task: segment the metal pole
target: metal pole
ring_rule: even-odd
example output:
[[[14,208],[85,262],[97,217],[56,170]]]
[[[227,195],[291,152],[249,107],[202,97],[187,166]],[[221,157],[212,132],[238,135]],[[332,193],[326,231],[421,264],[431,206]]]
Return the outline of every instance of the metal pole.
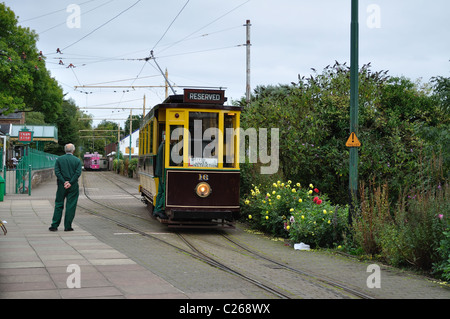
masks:
[[[129,147],[129,164],[131,161],[131,155],[132,139],[132,110],[130,110],[130,130],[129,134],[130,132]]]
[[[159,70],[164,77],[167,84],[168,84],[172,91],[175,96],[176,94],[176,93],[165,74],[160,67],[157,62],[155,58],[154,59],[153,50],[149,53],[151,53],[151,59],[153,59]]]
[[[358,62],[358,57],[359,45],[358,41],[359,35],[358,12],[358,0],[351,0],[351,52],[350,89],[350,133],[354,132],[358,137],[358,97],[359,93],[358,82],[359,67]],[[349,183],[349,194],[350,208],[348,220],[350,225],[352,224],[352,220],[357,204],[358,173],[358,147],[350,147]]]
[[[250,27],[251,25],[250,20],[246,20],[246,25],[245,23],[246,29],[246,35],[247,39],[246,44],[246,101],[248,107],[250,103],[250,49],[251,45],[250,38]]]
[[[32,173],[32,167],[33,166],[29,165],[29,172],[28,170],[29,175],[28,173],[29,178],[28,185],[28,195],[31,196],[31,189],[32,175],[31,177]]]

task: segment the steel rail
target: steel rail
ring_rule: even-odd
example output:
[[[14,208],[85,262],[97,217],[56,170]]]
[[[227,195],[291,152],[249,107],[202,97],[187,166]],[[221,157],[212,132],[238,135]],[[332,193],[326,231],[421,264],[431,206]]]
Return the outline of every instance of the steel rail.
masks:
[[[214,267],[245,280],[274,295],[284,299],[290,299],[292,298],[268,286],[263,284],[258,281],[240,273],[237,271],[203,254],[185,239],[181,234],[177,234],[195,253],[182,248],[162,239],[147,233],[135,227],[108,216],[102,214],[87,207],[78,204],[78,206],[82,208],[87,212],[91,214],[108,220],[113,222],[118,226],[152,239],[156,240],[172,247],[173,248]],[[89,197],[89,196],[86,192],[86,188],[83,175],[82,177],[83,191],[86,198],[93,202],[102,206],[133,217],[140,217],[104,204]]]

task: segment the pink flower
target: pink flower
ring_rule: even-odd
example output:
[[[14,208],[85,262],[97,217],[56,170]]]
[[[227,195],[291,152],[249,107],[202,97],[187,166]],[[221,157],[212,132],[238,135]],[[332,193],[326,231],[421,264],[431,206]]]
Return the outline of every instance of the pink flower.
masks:
[[[316,188],[314,188],[314,192],[319,193],[319,190]]]
[[[322,200],[318,199],[316,203],[316,204],[320,205],[322,202]]]
[[[443,218],[443,214],[439,214],[438,217],[441,221]]]
[[[319,199],[320,198],[316,196],[315,198],[314,196],[313,202],[316,203],[317,203],[317,202]]]

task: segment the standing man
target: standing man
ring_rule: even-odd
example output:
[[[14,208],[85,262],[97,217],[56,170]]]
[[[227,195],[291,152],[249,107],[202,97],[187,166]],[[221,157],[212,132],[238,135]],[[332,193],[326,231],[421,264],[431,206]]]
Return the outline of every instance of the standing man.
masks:
[[[82,165],[80,160],[73,155],[76,147],[72,144],[66,144],[64,147],[66,154],[57,159],[55,165],[55,174],[57,178],[57,188],[54,212],[51,226],[48,230],[52,231],[56,231],[61,221],[64,204],[66,198],[66,208],[64,222],[65,231],[73,231],[72,224],[75,214],[79,194],[78,179],[81,174]]]

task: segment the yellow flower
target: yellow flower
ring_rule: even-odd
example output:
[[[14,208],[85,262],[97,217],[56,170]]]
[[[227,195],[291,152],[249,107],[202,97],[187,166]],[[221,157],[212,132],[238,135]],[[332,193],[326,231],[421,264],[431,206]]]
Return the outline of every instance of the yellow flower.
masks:
[[[282,183],[278,180],[277,183],[278,184]]]
[[[262,200],[262,203],[266,203],[266,201],[264,200]]]
[[[286,227],[286,230],[289,230],[290,228],[290,226],[288,224]]]
[[[288,184],[291,184],[293,182],[290,180],[288,180]]]
[[[330,224],[331,222],[329,219],[327,223]]]
[[[294,210],[294,208],[292,208],[291,207],[290,212],[293,212]]]
[[[309,195],[313,193],[312,192],[314,191],[310,190],[308,192]]]
[[[283,188],[285,184],[283,183],[281,183],[281,185]]]
[[[313,184],[309,184],[310,189],[311,188],[314,188]]]
[[[298,201],[300,203],[302,203],[302,199],[300,197]]]
[[[302,185],[300,183],[296,183],[296,186],[299,187]]]
[[[264,217],[266,218],[267,221],[269,218],[269,216]]]
[[[277,187],[277,184],[275,183],[272,184],[274,185],[272,186]]]
[[[322,211],[324,212],[322,213],[327,214],[327,211],[325,210]]]
[[[267,215],[270,213],[267,211],[264,213]]]
[[[276,191],[273,191],[272,194],[276,194]]]
[[[341,245],[337,245],[339,246],[336,248],[341,249],[342,249],[342,246]]]
[[[251,219],[252,219],[252,215],[248,215],[248,218]]]
[[[277,199],[280,199],[282,197],[279,195],[277,195]]]
[[[294,187],[292,190],[293,193],[296,193],[296,189]]]
[[[267,193],[266,196],[269,197],[271,196],[270,193]]]
[[[303,214],[301,217],[303,220],[305,218]]]
[[[245,200],[245,204],[248,205],[250,203],[249,200]]]

